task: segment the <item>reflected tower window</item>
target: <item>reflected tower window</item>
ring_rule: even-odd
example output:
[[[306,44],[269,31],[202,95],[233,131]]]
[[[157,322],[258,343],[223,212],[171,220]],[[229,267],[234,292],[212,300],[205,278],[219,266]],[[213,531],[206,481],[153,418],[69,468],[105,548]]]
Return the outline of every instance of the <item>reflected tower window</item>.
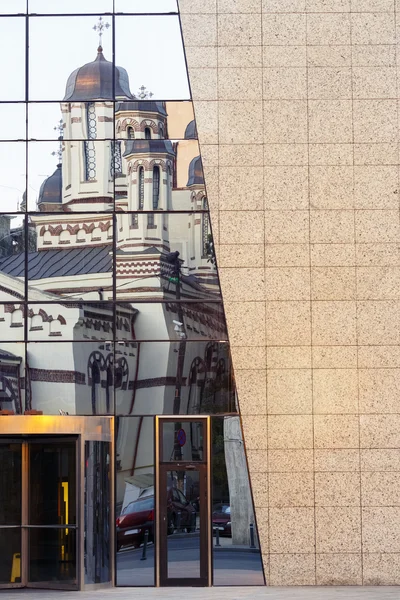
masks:
[[[100,369],[97,362],[93,362],[91,372],[92,377],[91,378],[91,393],[92,413],[93,415],[97,414],[98,396],[98,387],[101,382]]]
[[[150,140],[151,138],[151,129],[148,127],[146,127],[145,130],[145,139]]]
[[[158,210],[159,206],[160,190],[160,168],[158,167],[154,167],[153,172],[153,210]]]
[[[88,103],[86,109],[87,131],[88,137],[88,141],[84,142],[85,173],[85,181],[92,181],[96,179],[96,154],[94,141],[97,137],[97,129],[96,110],[95,103]]]
[[[127,130],[127,138],[130,139],[135,139],[135,133],[133,127],[129,126],[128,125],[126,132]]]
[[[138,209],[143,211],[144,207],[144,168],[140,166],[138,174]]]
[[[209,215],[207,211],[207,213],[203,213],[202,220],[202,254],[203,258],[208,256],[209,252],[209,246],[210,224]],[[207,198],[202,198],[202,209],[208,211],[208,205]]]

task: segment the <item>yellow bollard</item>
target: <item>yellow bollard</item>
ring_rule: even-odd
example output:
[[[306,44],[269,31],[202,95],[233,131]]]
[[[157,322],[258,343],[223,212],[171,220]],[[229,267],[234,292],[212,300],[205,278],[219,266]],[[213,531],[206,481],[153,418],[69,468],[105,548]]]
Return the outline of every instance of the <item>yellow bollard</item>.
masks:
[[[21,557],[20,553],[15,553],[14,555],[13,553],[13,558],[11,574],[11,583],[13,583],[20,582],[21,578]]]

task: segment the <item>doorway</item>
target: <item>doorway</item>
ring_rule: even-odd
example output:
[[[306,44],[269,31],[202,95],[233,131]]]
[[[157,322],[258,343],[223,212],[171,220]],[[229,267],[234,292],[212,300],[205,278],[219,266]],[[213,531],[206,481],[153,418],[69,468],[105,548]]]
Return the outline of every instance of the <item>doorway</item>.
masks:
[[[0,461],[1,467],[0,484],[0,587],[29,587],[78,590],[78,493],[77,476],[78,472],[77,457],[78,438],[73,436],[52,437],[30,436],[28,437],[0,438]]]
[[[159,586],[207,586],[211,584],[210,512],[209,444],[209,419],[205,417],[176,419],[159,417],[157,431],[158,476],[157,497],[158,510]]]

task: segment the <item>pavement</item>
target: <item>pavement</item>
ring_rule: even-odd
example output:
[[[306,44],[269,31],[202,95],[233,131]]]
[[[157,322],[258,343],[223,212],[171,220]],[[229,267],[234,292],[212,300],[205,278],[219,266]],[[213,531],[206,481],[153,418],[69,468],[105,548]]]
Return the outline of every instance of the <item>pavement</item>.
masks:
[[[274,600],[400,600],[400,587],[282,587],[278,588],[258,587],[237,587],[185,588],[117,588],[84,592],[71,592],[36,590],[6,590],[0,591],[0,600],[145,600]]]

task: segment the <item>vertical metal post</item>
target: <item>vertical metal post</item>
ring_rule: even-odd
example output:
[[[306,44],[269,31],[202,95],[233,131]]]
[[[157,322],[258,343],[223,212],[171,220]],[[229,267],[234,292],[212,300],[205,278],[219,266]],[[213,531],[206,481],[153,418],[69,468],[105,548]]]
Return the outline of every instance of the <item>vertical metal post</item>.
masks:
[[[215,547],[221,547],[220,540],[220,535],[219,530],[217,527],[215,531],[216,533],[216,540]]]
[[[250,526],[250,548],[254,549],[255,547],[256,549],[255,540],[255,535],[254,528],[254,524],[251,523]]]
[[[147,528],[144,535],[144,540],[142,556],[140,560],[143,561],[143,560],[147,560],[147,545],[149,536],[149,532]]]

